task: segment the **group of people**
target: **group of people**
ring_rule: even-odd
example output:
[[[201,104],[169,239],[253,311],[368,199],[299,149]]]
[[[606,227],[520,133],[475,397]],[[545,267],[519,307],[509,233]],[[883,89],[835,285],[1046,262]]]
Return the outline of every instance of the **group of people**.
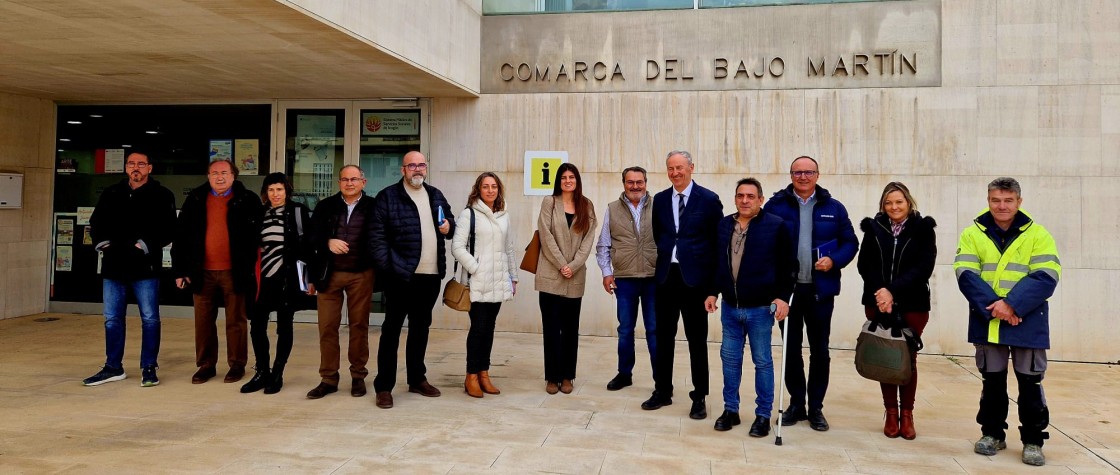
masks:
[[[284,367],[291,351],[293,312],[318,304],[321,383],[306,394],[314,400],[337,391],[340,380],[339,330],[344,296],[348,311],[351,396],[366,395],[369,311],[374,288],[383,290],[386,308],[373,387],[378,408],[392,408],[400,334],[405,319],[410,320],[405,352],[408,391],[435,398],[441,392],[427,381],[424,359],[433,309],[446,273],[444,240],[450,240],[458,280],[468,284],[471,299],[464,391],[472,397],[501,393],[488,374],[496,320],[501,306],[518,292],[518,271],[504,186],[498,174],[485,171],[474,181],[464,209],[455,217],[442,192],[426,183],[428,163],[418,151],[403,156],[400,180],[369,197],[361,168],[350,164],[339,171],[339,193],[320,201],[313,213],[292,199],[292,186],[281,172],[267,176],[259,197],[237,182],[237,168],[227,160],[210,163],[208,182],[189,193],[177,219],[172,193],[150,177],[150,157],[134,152],[126,161],[127,178],[105,190],[91,219],[93,239],[103,258],[107,364],[84,384],[95,385],[126,378],[122,367],[125,293],[131,289],[140,307],[143,333],[142,386],[155,386],[159,337],[158,281],[161,248],[171,242],[175,284],[194,293],[197,371],[191,380],[198,385],[217,375],[217,306],[226,306],[227,383],[242,380],[247,362],[246,333],[252,336],[256,372],[240,391],[274,393],[282,389]],[[603,275],[603,290],[615,297],[618,326],[618,370],[606,389],[616,391],[632,385],[636,362],[635,333],[640,308],[655,388],[641,409],[654,410],[673,404],[673,370],[678,322],[683,322],[691,366],[690,418],[706,419],[709,388],[707,348],[708,315],[720,309],[724,407],[713,428],[726,432],[741,423],[739,390],[747,345],[754,366],[755,408],[749,436],[769,435],[775,388],[771,333],[777,322],[787,342],[785,383],[791,401],[782,414],[783,427],[806,421],[813,430],[829,430],[823,409],[830,373],[829,339],[835,298],[840,292],[841,270],[855,260],[864,283],[861,301],[867,319],[894,318],[919,338],[930,318],[930,281],[936,261],[935,220],[921,214],[907,185],[893,181],[883,189],[877,213],[860,221],[861,243],[843,204],[817,183],[821,173],[816,159],[801,155],[790,164],[790,183],[767,200],[757,178],[739,179],[734,190],[735,211],[725,216],[719,195],[692,180],[695,165],[688,151],[674,150],[665,157],[669,188],[650,196],[646,170],[635,165],[622,171],[622,195],[608,204],[599,227],[593,203],[584,194],[579,168],[567,162],[556,169],[553,194],[543,199],[537,220],[540,248],[534,284],[540,300],[546,393],[572,393],[576,376],[580,314],[591,250]],[[983,433],[974,450],[989,456],[1006,447],[1008,359],[1018,380],[1023,462],[1040,466],[1049,415],[1041,385],[1049,342],[1047,298],[1054,292],[1062,270],[1053,238],[1023,210],[1020,183],[1000,177],[988,185],[988,207],[962,232],[953,265],[959,287],[969,304],[969,336],[984,383],[977,420]],[[911,352],[912,376],[904,386],[881,384],[886,436],[915,439],[916,352]],[[277,313],[276,358],[271,362],[266,328],[271,312]],[[802,341],[808,338],[809,364],[802,357]]]

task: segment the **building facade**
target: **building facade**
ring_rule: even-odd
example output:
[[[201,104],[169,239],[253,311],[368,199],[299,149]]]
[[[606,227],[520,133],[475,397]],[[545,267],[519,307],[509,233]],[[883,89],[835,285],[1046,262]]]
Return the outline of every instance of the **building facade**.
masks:
[[[202,182],[207,153],[256,141],[260,176],[269,171],[288,171],[309,201],[326,186],[305,163],[360,164],[373,176],[367,192],[392,179],[402,149],[419,148],[431,158],[431,179],[458,208],[478,172],[495,170],[503,177],[517,242],[529,242],[542,198],[524,193],[526,151],[564,151],[583,173],[585,194],[601,209],[621,191],[619,170],[634,164],[650,169],[651,192],[670,186],[663,170],[668,150],[689,149],[696,160],[696,181],[720,193],[730,214],[734,182],[747,175],[761,179],[767,195],[788,183],[787,166],[800,154],[820,161],[821,184],[845,204],[854,220],[874,214],[883,184],[902,180],[913,192],[923,213],[938,219],[938,265],[931,283],[934,308],[924,338],[929,352],[972,354],[965,337],[967,310],[950,266],[960,231],[985,207],[985,184],[996,176],[1016,176],[1024,186],[1024,208],[1055,235],[1065,272],[1051,304],[1052,358],[1081,361],[1119,361],[1111,312],[1120,305],[1120,250],[1109,243],[1120,228],[1120,214],[1113,205],[1120,162],[1120,4],[1105,0],[925,0],[517,15],[486,14],[553,6],[552,2],[428,1],[361,2],[244,0],[221,3],[183,0],[139,11],[129,2],[66,2],[60,1],[0,3],[0,171],[24,174],[23,209],[0,209],[0,265],[6,270],[0,312],[5,318],[46,311],[97,311],[96,298],[62,297],[86,284],[64,285],[66,271],[58,271],[59,219],[74,219],[73,267],[82,265],[79,211],[110,177],[97,163],[97,150],[120,150],[125,139],[70,149],[68,122],[99,107],[120,116],[145,106],[170,131],[194,131],[180,142],[154,137],[156,177],[174,182],[173,191]],[[853,265],[844,277],[833,329],[834,345],[851,348],[863,317],[858,298],[861,283]],[[541,317],[526,274],[520,295],[502,311],[498,330],[539,331]],[[595,285],[588,285],[581,331],[592,336],[614,334],[613,299]],[[210,131],[196,125],[250,106],[264,108],[260,116]],[[434,326],[465,328],[463,315],[440,308]],[[591,284],[598,282],[598,268],[589,261]],[[718,317],[709,337],[718,342]]]

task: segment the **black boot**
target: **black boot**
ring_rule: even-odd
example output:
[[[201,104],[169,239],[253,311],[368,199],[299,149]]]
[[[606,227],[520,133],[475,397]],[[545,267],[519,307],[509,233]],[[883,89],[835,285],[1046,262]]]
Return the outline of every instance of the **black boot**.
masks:
[[[276,394],[283,388],[283,374],[284,366],[278,366],[272,370],[271,377],[264,389],[264,394]]]
[[[270,371],[266,366],[262,369],[257,369],[253,377],[239,389],[241,393],[250,393],[258,391],[264,388],[266,384],[271,380]]]

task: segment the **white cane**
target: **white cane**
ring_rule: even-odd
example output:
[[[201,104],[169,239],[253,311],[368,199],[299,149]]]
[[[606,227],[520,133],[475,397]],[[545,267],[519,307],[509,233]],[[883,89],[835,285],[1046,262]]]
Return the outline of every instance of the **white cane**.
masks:
[[[787,334],[789,330],[789,316],[787,313],[786,322],[786,331],[780,332],[782,336],[781,354],[782,360],[779,378],[777,384],[779,388],[779,395],[777,400],[778,408],[778,417],[777,421],[775,445],[779,446],[783,445],[781,432],[783,424],[782,424],[784,413],[782,400],[784,396],[784,378],[785,374],[787,357],[786,353],[787,345]],[[789,308],[792,309],[793,297],[792,293],[789,300]],[[776,312],[776,306],[772,304],[772,312]]]

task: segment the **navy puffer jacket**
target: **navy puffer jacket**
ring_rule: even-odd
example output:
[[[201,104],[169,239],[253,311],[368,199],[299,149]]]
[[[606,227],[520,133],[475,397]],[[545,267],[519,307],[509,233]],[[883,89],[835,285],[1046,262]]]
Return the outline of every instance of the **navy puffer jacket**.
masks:
[[[841,270],[854,260],[858,251],[858,240],[845,207],[838,201],[832,198],[829,191],[817,185],[816,190],[816,202],[812,215],[813,226],[812,235],[812,247],[815,248],[834,239],[837,243],[836,249],[829,256],[833,262],[832,268],[827,273],[813,269],[813,278],[818,296],[823,297],[837,296],[840,292]],[[775,193],[765,206],[763,210],[775,214],[784,220],[790,228],[792,242],[797,243],[800,225],[800,206],[796,195],[791,184]]]
[[[419,265],[422,244],[421,240],[420,219],[416,206],[406,191],[402,180],[381,190],[376,196],[371,231],[371,241],[373,261],[378,274],[408,282]],[[441,191],[425,183],[423,186],[428,195],[431,208],[432,221],[437,228],[440,224],[438,208],[443,208],[443,214],[450,224],[450,230],[445,236],[436,231],[438,276],[442,279],[446,272],[446,247],[441,239],[449,240],[453,237],[455,228],[454,217],[450,207]]]

